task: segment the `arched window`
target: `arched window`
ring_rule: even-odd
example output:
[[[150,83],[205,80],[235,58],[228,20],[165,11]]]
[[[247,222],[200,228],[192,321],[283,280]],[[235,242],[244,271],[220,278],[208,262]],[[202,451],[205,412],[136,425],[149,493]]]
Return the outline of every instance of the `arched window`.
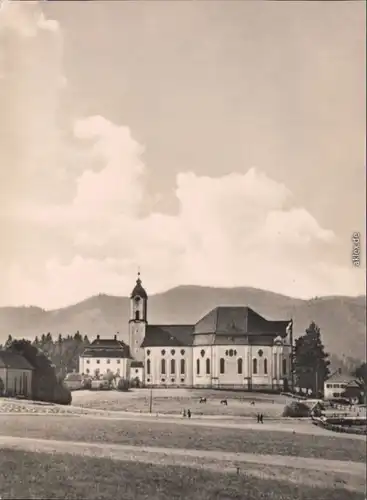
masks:
[[[253,374],[257,374],[257,360],[255,357],[253,360]]]
[[[180,362],[180,370],[181,374],[185,374],[185,359],[181,359]]]
[[[150,375],[151,371],[151,362],[149,358],[147,361],[147,374]]]
[[[138,310],[136,311],[135,312],[135,320],[139,321],[140,319],[140,311]]]
[[[268,374],[268,365],[267,358],[264,358],[264,374]]]
[[[206,360],[206,374],[210,374],[210,360],[208,357]]]
[[[175,374],[176,370],[176,366],[175,359],[171,359],[170,366],[171,371],[170,369],[171,374]]]
[[[223,374],[225,373],[225,362],[224,358],[220,358],[220,373]]]
[[[242,358],[239,358],[237,361],[237,368],[238,374],[242,374],[243,372],[243,362]]]
[[[165,376],[166,372],[166,363],[165,359],[161,359],[161,374],[164,374]]]
[[[201,374],[200,373],[200,361],[198,358],[196,362],[196,367],[197,375]]]
[[[286,359],[283,359],[282,362],[282,369],[283,375],[286,375],[287,373],[287,364]]]

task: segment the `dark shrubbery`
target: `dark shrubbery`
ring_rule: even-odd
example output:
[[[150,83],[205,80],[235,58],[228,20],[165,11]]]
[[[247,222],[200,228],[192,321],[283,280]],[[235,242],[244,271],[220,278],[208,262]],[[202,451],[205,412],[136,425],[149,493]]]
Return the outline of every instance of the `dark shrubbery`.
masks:
[[[129,389],[129,381],[121,378],[118,382],[117,386],[117,390],[127,392]]]
[[[83,380],[83,389],[86,390],[91,390],[92,388],[92,380],[89,378],[87,378]]]
[[[57,404],[64,405],[70,405],[72,401],[72,395],[70,389],[67,387],[62,383],[58,383],[54,388],[53,398],[52,402]]]
[[[71,393],[69,389],[64,386],[57,377],[55,367],[44,353],[29,341],[24,340],[14,340],[8,347],[8,349],[21,355],[34,367],[32,378],[32,399],[38,401],[62,404],[71,404]]]
[[[285,417],[297,418],[308,417],[310,416],[310,408],[305,404],[299,401],[292,401],[292,402],[285,406],[283,412],[282,416]]]

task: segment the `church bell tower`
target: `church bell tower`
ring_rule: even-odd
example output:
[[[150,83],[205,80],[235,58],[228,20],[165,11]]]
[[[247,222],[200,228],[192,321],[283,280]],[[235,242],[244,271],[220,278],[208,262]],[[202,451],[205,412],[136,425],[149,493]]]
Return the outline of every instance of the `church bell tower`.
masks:
[[[131,356],[137,361],[143,362],[144,358],[144,353],[141,345],[144,339],[146,330],[147,320],[147,305],[148,297],[146,292],[142,285],[139,271],[136,283],[130,297],[130,309],[129,332],[129,344]]]

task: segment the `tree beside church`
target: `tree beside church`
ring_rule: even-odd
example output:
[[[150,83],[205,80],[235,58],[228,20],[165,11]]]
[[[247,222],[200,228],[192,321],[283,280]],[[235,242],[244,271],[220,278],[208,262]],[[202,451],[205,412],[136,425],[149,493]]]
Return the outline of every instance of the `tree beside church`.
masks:
[[[296,339],[294,351],[294,373],[297,386],[308,391],[317,396],[322,395],[324,383],[330,374],[329,367],[330,363],[328,359],[329,355],[325,351],[324,346],[322,342],[320,329],[313,321],[306,330],[305,334]]]

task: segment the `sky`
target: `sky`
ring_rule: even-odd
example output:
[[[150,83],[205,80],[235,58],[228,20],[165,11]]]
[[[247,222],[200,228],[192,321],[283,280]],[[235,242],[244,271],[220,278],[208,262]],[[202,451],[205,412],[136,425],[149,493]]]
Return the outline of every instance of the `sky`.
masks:
[[[3,2],[0,17],[0,305],[35,305],[45,308],[59,308],[99,293],[129,295],[139,267],[144,284],[151,295],[184,284],[224,287],[251,286],[301,298],[325,295],[356,295],[365,293],[365,149],[366,25],[365,2],[233,2],[229,0],[212,2]],[[361,232],[362,260],[360,268],[352,266],[352,233]]]

